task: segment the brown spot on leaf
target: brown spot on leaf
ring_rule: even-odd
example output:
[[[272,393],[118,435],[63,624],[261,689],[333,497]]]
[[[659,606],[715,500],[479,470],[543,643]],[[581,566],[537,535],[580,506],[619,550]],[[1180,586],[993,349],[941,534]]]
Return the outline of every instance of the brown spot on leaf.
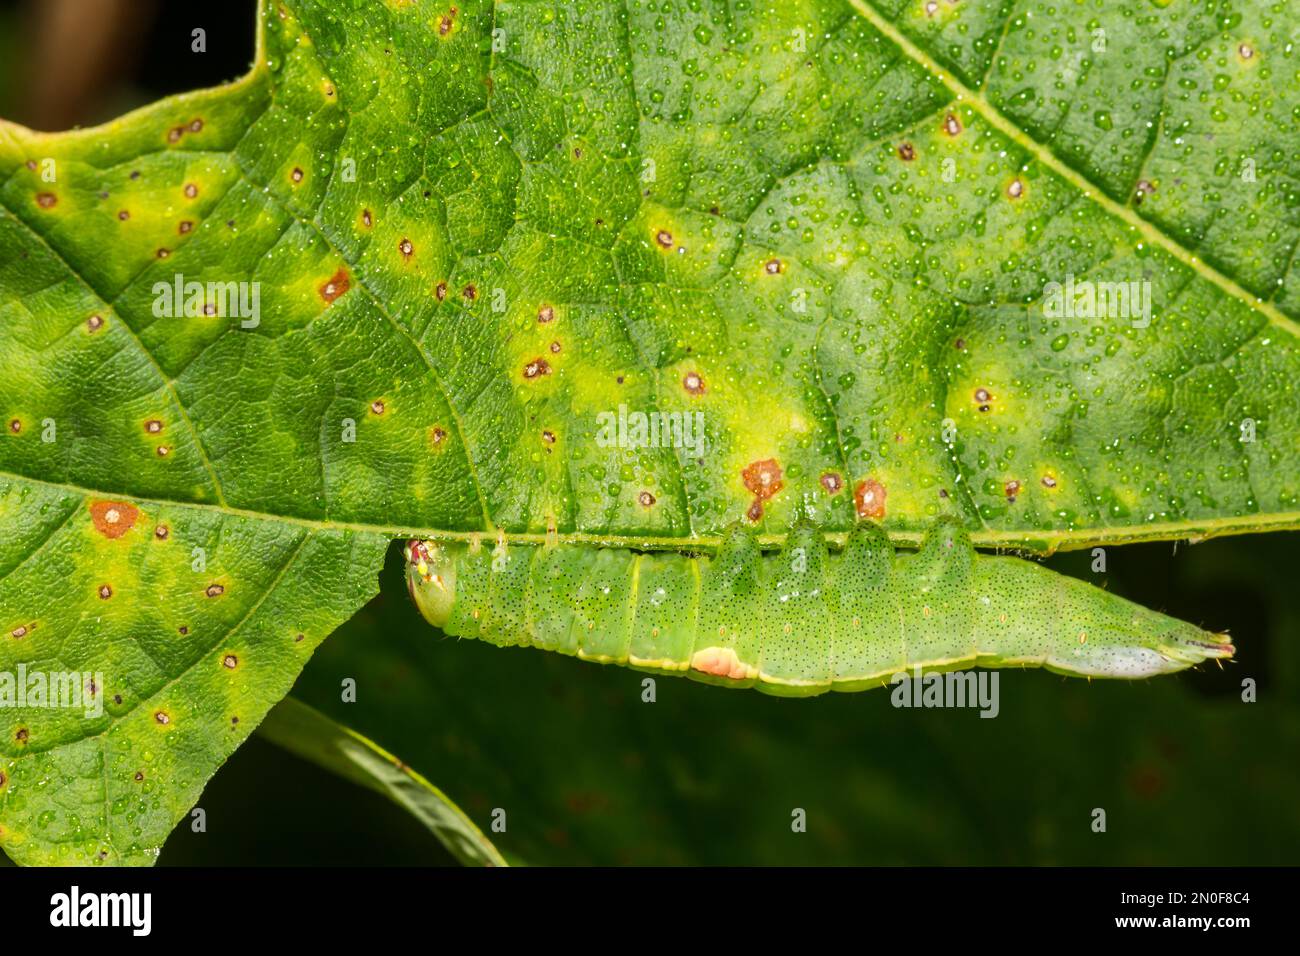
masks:
[[[1009,198],[1014,200],[1022,197],[1025,191],[1025,185],[1021,179],[1015,178],[1008,186],[1006,192]]]
[[[9,431],[14,434],[19,434],[22,429],[22,422],[16,418],[9,421]]]
[[[160,710],[154,713],[154,718],[157,723],[161,725],[166,725],[170,723],[171,717],[164,711]]]
[[[544,324],[552,322],[555,316],[553,307],[549,305],[544,305],[539,308],[537,316],[539,323]]]
[[[551,368],[549,364],[545,359],[538,357],[525,365],[523,372],[525,379],[531,380],[551,373]]]
[[[144,424],[145,431],[151,434],[155,434],[160,433],[163,429],[163,423],[157,419],[149,419]]]
[[[547,430],[543,430],[542,435],[542,440],[548,444],[554,444],[556,440],[554,432]]]
[[[296,184],[301,182],[305,176],[302,169],[294,166],[290,174],[291,181]]]
[[[440,15],[437,27],[438,33],[440,37],[445,37],[449,35],[454,26],[455,19],[458,13],[457,7],[451,6],[446,14]]]
[[[549,347],[550,351],[555,354],[558,354],[563,349],[561,344],[558,340],[552,342]]]
[[[104,321],[102,317],[96,314],[89,317],[86,321],[87,328],[92,333],[97,331],[104,326]]]
[[[367,208],[362,210],[361,219],[363,226],[368,229],[372,228],[373,222],[373,216],[371,210]]]
[[[163,524],[159,524],[155,529],[154,534],[155,538],[159,540],[166,540],[169,536],[169,529],[167,525]]]
[[[134,506],[126,502],[95,501],[90,504],[90,511],[94,527],[101,534],[110,539],[120,538],[134,525],[139,515],[139,510]]]
[[[821,475],[820,482],[827,494],[832,495],[838,494],[843,489],[843,478],[837,473],[829,472]]]
[[[475,285],[471,283],[466,285],[462,290],[462,295],[466,301],[473,302],[477,297],[478,291]]]
[[[1057,487],[1057,480],[1052,475],[1046,475],[1040,480],[1044,487],[1051,488]]]
[[[225,589],[223,585],[213,583],[205,589],[205,595],[210,598],[223,594]]]
[[[43,192],[36,195],[36,203],[40,208],[47,209],[54,207],[58,201],[57,196],[52,193]]]
[[[430,443],[435,447],[440,446],[445,440],[447,436],[446,430],[439,426],[435,426],[430,430],[429,437]]]
[[[384,415],[386,408],[384,401],[380,399],[375,399],[370,405],[370,410],[376,415]]]
[[[897,147],[897,151],[899,158],[906,162],[909,162],[915,159],[916,153],[914,146],[910,143],[904,142]]]
[[[171,450],[169,446],[161,445],[156,448],[156,453],[158,457],[163,458],[167,457],[169,455]]]
[[[142,771],[138,771],[133,775],[133,779],[137,782],[142,782],[146,777]]]
[[[659,229],[656,233],[656,242],[662,247],[668,249],[672,248],[673,244],[673,235],[667,230]]]
[[[199,191],[197,185],[193,183],[187,183],[184,187],[184,195],[188,198],[192,199],[197,197]]]
[[[1004,487],[1004,492],[1009,503],[1014,503],[1016,500],[1021,487],[1019,480],[1009,480]]]
[[[768,500],[783,488],[782,471],[776,459],[764,459],[752,463],[743,470],[742,475],[746,488],[752,493],[763,500]]]
[[[238,665],[238,660],[235,654],[228,654],[223,657],[222,665],[228,669],[235,669]]]
[[[203,129],[204,123],[201,118],[196,118],[189,124],[188,131],[195,133],[199,132]]]
[[[948,112],[945,117],[943,126],[946,134],[954,137],[960,134],[963,129],[962,125],[958,117],[953,112]]]
[[[435,287],[435,296],[438,301],[441,302],[445,300],[447,295],[447,282],[439,282]]]
[[[11,630],[11,636],[15,639],[22,639],[32,630],[34,630],[36,625],[33,623],[28,625],[20,625]]]
[[[345,268],[340,267],[319,289],[320,296],[328,305],[344,294],[350,289],[350,276]]]
[[[705,383],[701,376],[696,372],[689,372],[683,378],[682,383],[685,390],[692,395],[701,395],[705,393],[706,389]]]
[[[164,259],[170,256],[171,250],[165,247],[159,247],[156,252],[156,257],[159,259]]]
[[[403,237],[398,244],[398,249],[400,253],[404,258],[409,259],[413,253],[413,245],[409,239]]]
[[[117,218],[121,221],[126,221],[130,219],[130,212],[124,209],[117,212]]]
[[[15,733],[15,740],[19,743],[26,743],[29,738],[29,733],[28,729],[24,727],[19,727]]]
[[[113,593],[111,585],[106,583],[99,586],[98,591],[98,595],[101,600],[106,600],[111,598]]]
[[[769,500],[782,490],[784,486],[781,469],[776,459],[766,459],[752,462],[741,473],[746,488],[756,497],[746,513],[752,522],[759,520],[763,513],[763,503]]]
[[[192,221],[186,220],[182,220],[178,225],[178,233],[182,235],[187,234],[192,231],[194,225]]]
[[[182,636],[187,636],[189,632],[189,628],[185,625],[178,626],[178,633]]]
[[[641,505],[645,507],[649,507],[655,504],[657,499],[653,494],[648,491],[642,490],[638,496],[638,500]]]
[[[885,505],[887,494],[885,487],[879,482],[871,477],[859,483],[854,494],[855,510],[861,518],[881,519],[885,516]]]
[[[1135,187],[1134,202],[1140,205],[1145,197],[1157,191],[1156,186],[1148,180],[1143,179],[1138,181]]]

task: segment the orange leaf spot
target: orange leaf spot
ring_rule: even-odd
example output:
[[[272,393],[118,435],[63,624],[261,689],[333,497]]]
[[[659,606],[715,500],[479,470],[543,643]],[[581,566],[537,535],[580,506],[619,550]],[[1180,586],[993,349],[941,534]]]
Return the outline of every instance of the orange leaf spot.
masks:
[[[95,529],[109,539],[117,539],[124,535],[135,523],[139,515],[139,510],[130,503],[97,501],[90,504],[92,521]]]
[[[854,496],[856,511],[859,516],[865,518],[880,519],[885,516],[885,504],[887,493],[885,487],[879,482],[874,479],[866,479],[857,486]]]

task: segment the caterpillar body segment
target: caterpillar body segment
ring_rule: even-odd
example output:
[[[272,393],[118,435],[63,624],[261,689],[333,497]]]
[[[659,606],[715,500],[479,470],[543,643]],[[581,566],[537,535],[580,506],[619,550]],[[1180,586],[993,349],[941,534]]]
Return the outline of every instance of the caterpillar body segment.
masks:
[[[587,659],[792,697],[886,685],[897,674],[973,667],[1041,667],[1063,674],[1096,677],[1139,678],[1177,671],[1209,659],[1229,657],[1235,650],[1226,635],[1208,633],[1026,560],[975,553],[967,532],[945,520],[929,531],[918,552],[895,552],[882,528],[870,522],[858,525],[839,551],[829,551],[824,536],[807,522],[795,525],[780,552],[763,554],[752,531],[737,525],[711,557],[568,544],[480,546],[413,540],[406,547],[408,585],[422,615],[449,634],[504,645],[534,646]]]

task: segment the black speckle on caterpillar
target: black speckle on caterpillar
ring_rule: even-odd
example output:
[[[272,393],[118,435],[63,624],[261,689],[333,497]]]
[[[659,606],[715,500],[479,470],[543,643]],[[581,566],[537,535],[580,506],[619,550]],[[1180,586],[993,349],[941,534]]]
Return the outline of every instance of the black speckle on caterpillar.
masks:
[[[649,553],[576,544],[499,546],[497,550],[418,540],[406,544],[408,586],[424,617],[450,635],[477,638],[499,645],[533,646],[592,660],[794,697],[887,685],[895,674],[980,667],[1042,667],[1061,674],[1116,678],[1142,678],[1179,670],[1235,652],[1228,636],[1204,631],[1023,559],[977,554],[967,533],[953,522],[940,520],[915,552],[895,552],[884,531],[870,521],[858,525],[838,552],[829,551],[824,536],[807,522],[795,524],[781,553],[762,553],[753,530],[737,525],[713,556]]]

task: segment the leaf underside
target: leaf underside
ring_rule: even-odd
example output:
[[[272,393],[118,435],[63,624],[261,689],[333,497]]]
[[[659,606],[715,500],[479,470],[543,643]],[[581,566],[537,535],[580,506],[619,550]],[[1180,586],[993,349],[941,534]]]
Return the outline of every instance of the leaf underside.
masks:
[[[709,547],[739,518],[775,544],[798,512],[835,532],[871,516],[905,544],[941,514],[965,524],[976,544],[1036,550],[1297,526],[1300,521],[1296,244],[1300,239],[1295,58],[1282,6],[1260,2],[1093,5],[799,0],[781,5],[464,2],[265,3],[256,67],[235,85],[169,99],[97,129],[47,135],[0,123],[0,631],[4,670],[88,674],[103,714],[35,706],[6,709],[0,722],[0,844],[18,862],[148,863],[213,772],[286,691],[313,648],[372,594],[386,542],[400,533],[449,538],[483,534],[672,549]],[[1067,281],[1150,284],[1150,319],[1051,313],[1046,287]],[[622,447],[601,440],[599,416],[620,410],[701,415],[699,447]],[[207,283],[259,283],[257,319],[218,304]],[[189,316],[155,311],[176,278],[205,285]]]

